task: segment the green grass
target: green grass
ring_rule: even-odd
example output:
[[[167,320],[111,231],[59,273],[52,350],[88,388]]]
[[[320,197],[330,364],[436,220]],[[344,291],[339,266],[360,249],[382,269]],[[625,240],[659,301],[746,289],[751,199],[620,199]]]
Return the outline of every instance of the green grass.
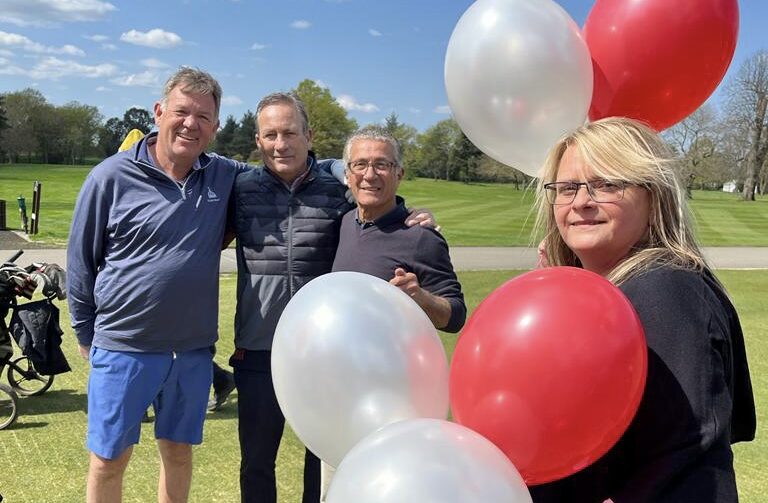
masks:
[[[11,429],[0,432],[0,491],[8,502],[21,503],[83,501],[87,458],[84,445],[87,366],[78,356],[72,331],[65,326],[64,348],[74,371],[57,377],[51,390],[41,396],[20,399],[20,419]],[[190,501],[227,502],[239,501],[238,482],[239,451],[237,435],[236,393],[222,412],[208,415],[203,446],[195,448],[195,465]],[[768,282],[768,271],[720,271],[719,275],[728,288],[739,311],[745,334],[758,410],[758,425],[764,425],[768,418],[768,312],[765,308],[765,286]],[[741,499],[746,503],[764,501],[768,492],[768,441],[760,434],[755,442],[735,445],[736,468]],[[158,464],[150,425],[144,425],[141,442],[135,449],[125,482],[125,502],[142,502],[155,500]],[[300,501],[303,449],[293,434],[287,431],[279,454],[278,467],[279,501],[284,502]],[[489,292],[519,271],[483,271],[459,273],[470,310],[474,308]],[[232,349],[232,321],[234,309],[234,275],[226,275],[221,278],[220,339],[216,360],[223,364]],[[449,354],[453,352],[456,336],[441,334]],[[67,319],[66,309],[62,306],[62,321]]]
[[[6,200],[6,226],[12,229],[21,229],[17,200],[18,195],[22,195],[26,198],[27,214],[31,218],[32,206],[32,193],[34,181],[40,181],[42,185],[39,226],[39,234],[33,239],[54,246],[65,246],[70,227],[75,200],[82,184],[91,168],[83,166],[49,165],[16,165],[0,164],[0,200]]]
[[[469,184],[421,179],[403,181],[399,191],[406,199],[409,206],[429,208],[435,215],[449,243],[453,246],[529,246],[532,241],[530,237],[534,219],[531,209],[534,199],[533,190],[516,190],[513,185],[497,184]],[[81,166],[37,165],[14,165],[0,164],[0,199],[6,200],[8,227],[19,228],[19,222],[16,198],[20,193],[25,194],[30,212],[33,181],[38,180],[43,183],[41,209],[40,234],[33,239],[54,246],[62,246],[66,243],[76,196],[82,183],[90,168]],[[762,196],[755,202],[742,202],[735,194],[695,191],[691,202],[702,243],[707,246],[768,246],[768,197]]]

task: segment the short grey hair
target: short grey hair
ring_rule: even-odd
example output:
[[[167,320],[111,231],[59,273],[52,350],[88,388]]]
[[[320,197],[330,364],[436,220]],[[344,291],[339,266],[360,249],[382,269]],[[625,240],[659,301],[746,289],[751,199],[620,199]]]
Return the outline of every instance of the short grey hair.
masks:
[[[398,140],[386,130],[378,126],[366,126],[353,133],[347,140],[343,152],[343,158],[346,165],[350,160],[350,153],[352,145],[355,141],[368,140],[382,142],[390,145],[394,154],[394,161],[398,167],[401,167],[401,150]]]
[[[295,93],[276,92],[268,95],[261,99],[256,107],[255,120],[255,134],[259,135],[259,129],[258,118],[263,109],[269,106],[281,104],[292,106],[298,113],[302,121],[302,132],[306,135],[309,131],[309,120],[304,103],[301,100]]]
[[[182,66],[173,74],[169,77],[164,86],[161,102],[162,109],[166,108],[170,93],[178,86],[183,93],[191,93],[203,95],[211,95],[214,101],[215,107],[215,115],[217,119],[219,115],[222,93],[222,88],[216,79],[210,74],[197,68]]]

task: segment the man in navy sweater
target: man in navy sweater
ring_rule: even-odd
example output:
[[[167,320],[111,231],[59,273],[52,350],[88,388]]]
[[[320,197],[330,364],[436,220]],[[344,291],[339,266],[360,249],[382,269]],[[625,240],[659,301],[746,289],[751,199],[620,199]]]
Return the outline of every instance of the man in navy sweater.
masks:
[[[404,200],[395,194],[404,173],[397,141],[383,130],[368,127],[357,132],[347,141],[344,152],[347,181],[358,206],[346,214],[342,221],[339,244],[333,265],[333,271],[356,271],[370,274],[389,281],[409,295],[426,313],[436,328],[449,332],[458,332],[464,324],[466,311],[461,287],[453,270],[446,241],[435,229],[418,226],[409,227],[404,224],[407,213]]]
[[[158,131],[149,134],[132,147],[105,160],[91,171],[78,196],[67,250],[69,307],[82,357],[90,359],[87,448],[91,451],[86,495],[88,503],[121,501],[123,476],[139,434],[142,416],[150,404],[154,404],[156,437],[161,460],[158,501],[187,501],[192,475],[192,444],[200,444],[211,382],[211,347],[217,339],[219,261],[230,193],[237,173],[246,169],[242,163],[203,153],[217,130],[222,88],[211,75],[196,69],[182,68],[168,79],[161,100],[153,107]]]

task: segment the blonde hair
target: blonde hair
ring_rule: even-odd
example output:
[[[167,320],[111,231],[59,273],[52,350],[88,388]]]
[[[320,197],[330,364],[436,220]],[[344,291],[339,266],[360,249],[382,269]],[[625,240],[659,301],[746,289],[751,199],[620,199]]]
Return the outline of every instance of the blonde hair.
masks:
[[[550,265],[583,267],[578,258],[568,247],[560,235],[555,221],[553,207],[546,199],[543,185],[556,180],[561,159],[569,146],[577,149],[585,164],[589,166],[597,177],[625,182],[648,190],[650,207],[649,230],[647,239],[637,244],[624,259],[611,270],[607,278],[615,284],[620,284],[654,265],[667,265],[700,271],[707,270],[708,266],[696,241],[683,187],[675,169],[676,162],[669,148],[656,132],[641,122],[627,118],[611,117],[586,124],[564,137],[550,150],[538,183],[537,197],[538,209],[536,228],[544,237],[544,250]]]

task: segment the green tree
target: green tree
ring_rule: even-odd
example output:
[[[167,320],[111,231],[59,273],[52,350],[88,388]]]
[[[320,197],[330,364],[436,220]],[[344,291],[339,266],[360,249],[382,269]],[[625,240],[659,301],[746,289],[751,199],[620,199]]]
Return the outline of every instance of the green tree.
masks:
[[[27,88],[23,90],[5,94],[4,98],[6,115],[8,123],[8,128],[3,135],[2,144],[9,162],[19,162],[23,157],[28,162],[32,162],[32,157],[36,154],[37,146],[37,141],[33,131],[32,119],[36,109],[48,103],[45,98],[38,90]]]
[[[4,96],[0,94],[0,159],[2,159],[3,151],[3,146],[2,139],[3,131],[9,127],[4,105]]]
[[[383,129],[397,140],[400,146],[402,156],[405,160],[408,151],[414,147],[418,133],[418,131],[412,126],[400,122],[396,113],[393,111],[385,119]]]
[[[48,103],[44,104],[34,108],[31,116],[32,130],[37,143],[38,156],[41,161],[46,164],[53,163],[62,163],[66,156],[64,142],[64,137],[66,130],[66,126],[64,117],[60,109]]]
[[[466,183],[476,180],[481,161],[483,154],[464,134],[460,129],[457,134],[456,140],[450,153],[450,164],[451,162],[450,172],[455,173],[460,179]]]
[[[92,153],[97,143],[98,135],[103,117],[96,107],[75,102],[70,102],[58,109],[63,119],[65,130],[62,138],[67,156],[67,161],[71,164],[79,164],[83,162],[86,155]]]
[[[321,87],[308,78],[299,83],[294,92],[305,104],[311,127],[314,133],[313,142],[313,150],[319,158],[341,158],[343,154],[343,148],[347,138],[357,129],[357,122],[353,119],[349,118],[346,111],[336,101],[328,89]]]
[[[128,132],[123,121],[117,117],[112,117],[99,129],[97,146],[99,153],[105,157],[110,156],[117,152],[123,140]]]
[[[230,153],[232,157],[244,161],[251,160],[258,157],[256,152],[255,135],[255,115],[249,110],[244,113],[240,121],[231,141]]]
[[[226,120],[224,125],[217,133],[213,145],[213,150],[217,153],[224,156],[232,156],[234,153],[232,146],[236,132],[239,126],[234,116],[229,115]]]
[[[418,136],[416,140],[416,146],[409,154],[407,158],[408,164],[416,175],[438,179],[443,178],[447,180],[454,178],[453,174],[455,167],[452,156],[456,144],[461,133],[457,123],[452,119],[447,119],[437,123]]]
[[[133,129],[137,129],[141,131],[145,134],[149,133],[152,129],[154,125],[154,117],[150,112],[145,109],[136,107],[132,107],[125,112],[123,118],[123,122],[126,129],[126,133],[131,131]]]

